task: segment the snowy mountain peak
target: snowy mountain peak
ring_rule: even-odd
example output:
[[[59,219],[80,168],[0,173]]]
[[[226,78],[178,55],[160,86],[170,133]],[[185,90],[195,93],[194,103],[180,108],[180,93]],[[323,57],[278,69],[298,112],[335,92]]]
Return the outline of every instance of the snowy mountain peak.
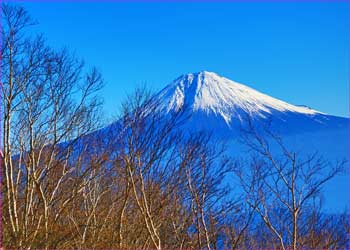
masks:
[[[192,73],[180,76],[162,90],[158,95],[164,108],[168,111],[177,110],[185,105],[186,107],[195,111],[200,111],[209,114],[214,114],[222,117],[228,125],[234,118],[242,120],[246,114],[256,117],[265,118],[272,114],[292,112],[309,115],[320,114],[320,112],[314,110],[306,107],[292,105],[264,94],[242,84],[233,81],[212,72],[204,71],[196,73]]]

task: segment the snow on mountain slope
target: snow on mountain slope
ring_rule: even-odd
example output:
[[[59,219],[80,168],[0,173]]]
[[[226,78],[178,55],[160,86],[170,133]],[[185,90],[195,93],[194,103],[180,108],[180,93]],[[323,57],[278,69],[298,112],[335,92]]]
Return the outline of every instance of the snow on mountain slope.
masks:
[[[327,115],[323,113],[309,108],[305,106],[298,106],[292,105],[257,91],[242,84],[235,82],[211,72],[204,71],[197,73],[193,73],[180,76],[158,93],[156,97],[160,103],[160,109],[164,112],[172,112],[184,107],[192,114],[188,125],[196,130],[201,129],[215,129],[219,128],[222,133],[223,128],[232,131],[245,122],[248,116],[253,120],[263,122],[273,120],[275,129],[279,130],[288,128],[289,131],[297,129],[302,125],[304,130],[312,130],[316,127],[327,127],[337,125],[341,119],[341,127],[346,119]]]
[[[275,111],[286,112],[296,112],[304,114],[311,114],[322,113],[315,110],[310,109],[306,107],[295,106],[261,93],[240,83],[235,82],[211,72],[204,71],[198,73],[183,75],[176,79],[164,89],[159,95],[163,100],[164,105],[169,103],[167,110],[180,108],[184,104],[191,106],[194,110],[205,110],[203,111],[218,113],[224,117],[228,123],[233,116],[240,117],[240,113],[243,111],[249,114],[265,117],[266,112],[270,114]]]

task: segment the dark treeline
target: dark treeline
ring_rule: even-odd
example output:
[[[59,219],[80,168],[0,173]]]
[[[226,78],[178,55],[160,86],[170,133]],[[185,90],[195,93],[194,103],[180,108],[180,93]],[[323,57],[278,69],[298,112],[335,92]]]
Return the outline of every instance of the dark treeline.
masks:
[[[102,77],[96,69],[87,69],[82,61],[66,50],[54,50],[48,46],[42,36],[28,36],[33,21],[22,7],[11,5],[2,5],[2,46],[1,50],[2,96],[1,120],[3,149],[1,157],[2,165],[2,241],[4,249],[294,249],[346,249],[349,232],[347,213],[330,215],[322,212],[320,197],[323,185],[344,170],[345,162],[330,163],[317,155],[304,157],[285,147],[282,140],[269,131],[265,131],[264,136],[251,125],[242,134],[242,142],[251,149],[252,156],[244,161],[232,159],[226,155],[224,145],[206,133],[183,133],[178,128],[188,118],[184,109],[163,118],[157,110],[159,105],[146,90],[137,90],[125,100],[120,111],[121,115],[115,124],[100,130],[101,104],[97,94],[103,84]],[[279,145],[280,155],[271,152],[267,137]]]

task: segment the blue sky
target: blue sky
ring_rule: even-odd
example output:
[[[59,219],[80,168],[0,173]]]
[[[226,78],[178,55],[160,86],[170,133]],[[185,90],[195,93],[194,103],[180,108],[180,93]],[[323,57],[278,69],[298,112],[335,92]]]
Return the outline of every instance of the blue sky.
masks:
[[[88,65],[95,65],[102,73],[106,82],[102,95],[105,101],[104,109],[108,115],[116,114],[122,99],[136,87],[146,83],[154,90],[159,90],[179,75],[203,70],[212,71],[292,104],[304,104],[316,109],[333,115],[348,116],[349,98],[349,2],[298,2],[272,2],[268,3],[250,2],[213,2],[209,3],[181,2],[120,3],[116,2],[38,2],[21,3],[40,24],[32,31],[44,33],[50,45],[58,48],[66,46],[74,51],[85,60]]]

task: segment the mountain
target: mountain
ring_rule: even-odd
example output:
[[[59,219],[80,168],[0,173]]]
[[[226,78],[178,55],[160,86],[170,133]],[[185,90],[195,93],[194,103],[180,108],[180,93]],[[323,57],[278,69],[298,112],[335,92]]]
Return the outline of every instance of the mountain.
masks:
[[[247,148],[239,142],[241,129],[246,127],[248,120],[252,121],[254,127],[266,126],[276,134],[282,137],[284,144],[290,149],[300,153],[303,157],[317,152],[331,162],[344,158],[349,159],[349,118],[338,117],[315,110],[303,105],[293,105],[269,96],[242,84],[238,83],[212,72],[203,71],[196,73],[192,73],[180,76],[170,83],[155,96],[159,103],[159,110],[166,115],[185,107],[189,118],[181,128],[185,131],[210,131],[214,136],[225,139],[228,144],[229,154],[235,157],[243,158],[249,155]],[[349,205],[349,173],[343,176],[339,176],[330,181],[324,189],[326,209],[330,211],[340,211]]]
[[[323,113],[305,106],[299,106],[293,105],[269,96],[244,85],[220,76],[212,72],[202,71],[202,72],[187,74],[179,77],[169,84],[155,96],[159,101],[161,111],[167,113],[173,112],[183,107],[190,113],[190,118],[187,123],[187,127],[196,131],[201,130],[210,130],[217,134],[227,136],[227,134],[237,134],[240,127],[246,123],[248,117],[253,120],[256,124],[265,124],[269,123],[273,130],[284,134],[288,133],[312,131],[323,129],[334,129],[347,127],[348,119],[329,115]]]
[[[236,158],[245,158],[250,156],[250,152],[239,140],[242,129],[247,125],[248,117],[255,127],[266,126],[274,133],[282,137],[285,146],[292,151],[297,152],[299,156],[306,156],[317,152],[331,162],[344,158],[349,159],[349,118],[332,116],[305,106],[296,106],[269,96],[244,85],[220,76],[211,72],[205,71],[183,75],[177,78],[154,96],[160,113],[165,116],[184,108],[187,118],[179,129],[186,131],[206,131],[211,132],[213,136],[226,142],[228,146],[228,154]],[[349,174],[335,178],[328,183],[324,189],[326,209],[332,211],[342,211],[349,203]],[[91,137],[114,138],[121,138],[127,130],[120,121],[118,121],[90,135],[85,141],[89,141]],[[278,150],[271,145],[271,151]],[[104,150],[102,146],[97,150]]]

